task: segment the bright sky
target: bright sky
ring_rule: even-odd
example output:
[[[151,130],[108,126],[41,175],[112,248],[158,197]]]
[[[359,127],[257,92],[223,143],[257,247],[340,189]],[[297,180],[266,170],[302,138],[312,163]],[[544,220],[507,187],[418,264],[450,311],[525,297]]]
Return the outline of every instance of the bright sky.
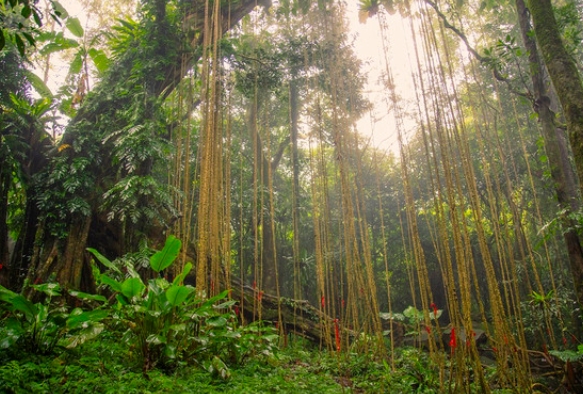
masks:
[[[388,93],[383,81],[383,74],[386,69],[386,65],[379,21],[377,16],[370,18],[364,23],[359,23],[357,2],[353,1],[347,6],[347,10],[350,30],[354,36],[354,48],[357,55],[366,65],[364,71],[368,76],[367,94],[374,107],[371,113],[358,122],[357,127],[360,133],[371,138],[372,145],[397,153],[398,147],[395,119],[387,104]],[[387,25],[387,35],[389,43],[385,43],[392,73],[397,86],[397,94],[406,99],[412,100],[413,90],[410,73],[409,50],[408,46],[410,34],[405,32],[405,26],[399,14],[391,15],[384,14]],[[405,100],[401,104],[406,105]],[[403,111],[407,111],[406,106]],[[403,130],[405,134],[408,130]]]

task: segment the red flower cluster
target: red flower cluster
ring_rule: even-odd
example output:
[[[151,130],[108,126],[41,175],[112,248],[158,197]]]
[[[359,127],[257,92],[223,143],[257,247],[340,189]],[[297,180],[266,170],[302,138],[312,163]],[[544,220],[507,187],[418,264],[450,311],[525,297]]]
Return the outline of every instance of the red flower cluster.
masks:
[[[339,327],[339,320],[337,319],[334,320],[335,328],[335,336],[336,348],[337,352],[340,352],[341,348],[341,341]]]
[[[454,326],[451,330],[450,337],[449,345],[451,349],[452,353],[457,346],[457,342],[455,328]]]

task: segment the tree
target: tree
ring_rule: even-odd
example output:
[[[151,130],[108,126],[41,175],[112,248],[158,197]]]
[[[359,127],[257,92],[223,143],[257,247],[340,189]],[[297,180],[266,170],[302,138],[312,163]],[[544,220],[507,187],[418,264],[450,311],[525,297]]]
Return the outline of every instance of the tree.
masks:
[[[583,187],[581,181],[583,177],[583,85],[575,63],[565,48],[555,17],[553,8],[550,0],[528,0],[529,9],[533,20],[536,39],[560,102],[566,122],[566,126],[573,153],[581,187]],[[583,304],[583,258],[571,262],[571,269],[579,303]]]

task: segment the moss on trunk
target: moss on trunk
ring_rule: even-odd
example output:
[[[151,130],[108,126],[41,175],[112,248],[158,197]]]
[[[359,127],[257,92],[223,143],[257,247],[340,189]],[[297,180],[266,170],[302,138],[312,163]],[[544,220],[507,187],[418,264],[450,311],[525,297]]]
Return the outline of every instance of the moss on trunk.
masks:
[[[533,20],[536,39],[552,82],[559,98],[567,125],[567,129],[579,179],[583,179],[583,87],[579,73],[573,60],[565,48],[554,14],[550,0],[528,0],[528,6]],[[571,260],[571,270],[579,302],[583,304],[583,258],[575,261]],[[576,251],[571,250],[571,245],[569,253],[581,253],[581,245],[579,244]]]

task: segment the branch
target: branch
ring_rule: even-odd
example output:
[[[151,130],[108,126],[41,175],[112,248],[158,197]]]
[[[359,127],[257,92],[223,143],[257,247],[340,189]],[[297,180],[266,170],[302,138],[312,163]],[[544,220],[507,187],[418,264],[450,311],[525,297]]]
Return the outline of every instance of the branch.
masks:
[[[489,66],[489,58],[480,55],[470,44],[465,34],[455,26],[449,23],[446,16],[441,12],[436,3],[431,0],[423,0],[434,9],[445,27],[453,31],[464,43],[468,51],[483,65]],[[532,101],[532,95],[527,92],[522,92],[515,89],[511,84],[512,80],[500,74],[500,72],[494,67],[490,67],[496,80],[506,83],[510,91],[513,93],[526,98]]]

